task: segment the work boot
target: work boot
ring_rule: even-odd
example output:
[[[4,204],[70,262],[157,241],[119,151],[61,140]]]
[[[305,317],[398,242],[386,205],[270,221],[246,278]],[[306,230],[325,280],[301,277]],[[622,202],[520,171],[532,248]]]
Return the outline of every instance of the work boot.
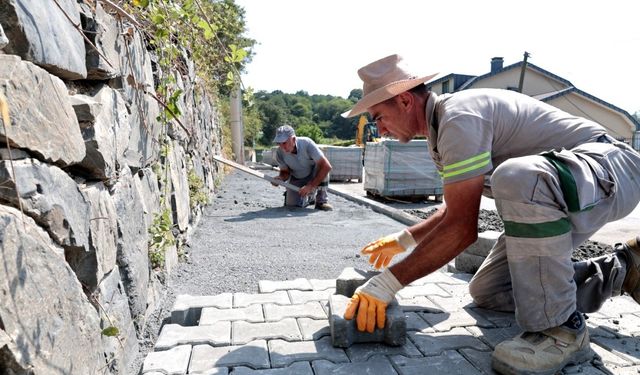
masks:
[[[329,204],[325,202],[326,203],[319,203],[315,205],[315,209],[325,211],[332,211],[333,209],[333,207]]]
[[[502,342],[496,346],[492,356],[492,366],[495,371],[504,375],[551,375],[555,374],[569,364],[578,364],[593,358],[593,354],[590,348],[588,330],[581,313],[575,312],[567,322],[561,326],[548,329],[541,332],[525,332],[513,339]]]
[[[622,244],[616,244],[615,248],[618,252],[622,252],[626,261],[627,266],[627,270],[622,288],[624,292],[629,293],[636,302],[640,303],[640,235]]]

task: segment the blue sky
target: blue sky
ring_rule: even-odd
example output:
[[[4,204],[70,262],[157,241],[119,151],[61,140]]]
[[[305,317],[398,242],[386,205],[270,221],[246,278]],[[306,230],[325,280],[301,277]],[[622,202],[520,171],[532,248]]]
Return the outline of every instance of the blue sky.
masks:
[[[244,9],[249,36],[257,40],[254,58],[242,78],[245,86],[257,90],[280,90],[290,93],[303,90],[311,94],[327,94],[346,97],[352,89],[362,87],[356,71],[361,66],[392,53],[402,54],[418,74],[453,73],[480,75],[489,72],[491,57],[503,56],[505,66],[522,60],[524,50],[531,54],[528,61],[570,81],[578,88],[632,113],[640,110],[640,0],[615,0],[606,2],[591,0],[539,0],[532,2],[500,0],[450,0],[441,2],[413,0],[296,0],[235,0]]]

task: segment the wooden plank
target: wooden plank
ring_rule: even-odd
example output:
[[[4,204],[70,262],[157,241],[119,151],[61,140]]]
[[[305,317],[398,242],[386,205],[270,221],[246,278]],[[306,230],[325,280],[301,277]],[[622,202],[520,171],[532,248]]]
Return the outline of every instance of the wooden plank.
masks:
[[[235,168],[241,171],[249,174],[254,176],[285,187],[294,191],[299,192],[300,188],[285,181],[280,180],[253,169],[247,167],[230,160],[224,158],[218,155],[214,155],[213,158],[217,161],[226,164]]]

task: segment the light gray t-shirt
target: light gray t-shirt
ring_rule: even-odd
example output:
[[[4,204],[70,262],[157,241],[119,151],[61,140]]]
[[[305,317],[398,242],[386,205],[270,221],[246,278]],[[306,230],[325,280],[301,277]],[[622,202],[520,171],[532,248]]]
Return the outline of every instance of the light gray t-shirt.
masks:
[[[578,145],[594,140],[607,132],[602,126],[592,121],[572,115],[557,108],[526,95],[511,91],[496,89],[471,89],[450,94],[438,95],[432,94],[435,104],[426,108],[434,108],[426,114],[429,125],[430,152],[445,184],[463,180],[485,174],[489,175],[498,165],[510,158],[533,155],[552,150],[571,149]],[[434,116],[438,120],[436,130],[431,122]]]
[[[323,156],[322,152],[318,147],[313,140],[307,137],[296,137],[296,153],[286,153],[280,148],[277,149],[276,156],[276,161],[280,169],[288,169],[293,177],[297,179],[302,179],[308,176],[312,172],[315,165]]]

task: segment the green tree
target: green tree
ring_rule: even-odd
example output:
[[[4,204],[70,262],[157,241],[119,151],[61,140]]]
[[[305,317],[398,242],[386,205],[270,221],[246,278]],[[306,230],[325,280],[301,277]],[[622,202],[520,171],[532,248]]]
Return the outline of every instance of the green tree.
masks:
[[[297,136],[302,136],[311,138],[314,142],[319,143],[323,143],[323,133],[319,126],[314,124],[308,124],[306,125],[302,125],[298,127],[295,131]]]

